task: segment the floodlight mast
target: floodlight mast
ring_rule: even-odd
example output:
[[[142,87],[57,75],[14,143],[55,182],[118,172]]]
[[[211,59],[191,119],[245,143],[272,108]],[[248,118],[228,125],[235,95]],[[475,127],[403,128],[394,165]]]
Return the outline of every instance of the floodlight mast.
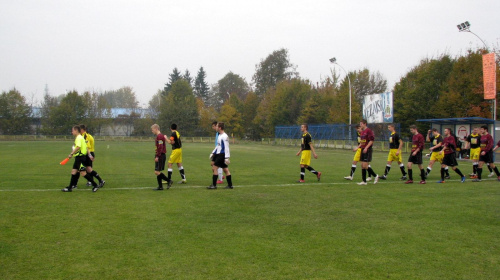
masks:
[[[468,32],[474,35],[482,42],[484,46],[486,51],[488,51],[488,47],[486,43],[478,35],[471,31],[470,30],[470,22],[469,24],[468,20],[457,25],[459,32]],[[493,119],[496,120],[496,108],[497,106],[496,95],[495,98],[493,101]]]
[[[457,25],[457,27],[459,30],[459,32],[468,32],[474,35],[483,43],[486,50],[488,50],[488,47],[484,41],[476,34],[470,30],[470,23],[467,21],[466,21],[462,23]]]
[[[332,58],[330,58],[329,61],[333,64],[335,64],[339,66],[345,73],[348,79],[349,85],[349,137],[350,141],[352,137],[351,133],[352,117],[352,100],[351,87],[351,83],[350,78],[348,73],[341,65],[336,62],[336,58],[334,57]]]

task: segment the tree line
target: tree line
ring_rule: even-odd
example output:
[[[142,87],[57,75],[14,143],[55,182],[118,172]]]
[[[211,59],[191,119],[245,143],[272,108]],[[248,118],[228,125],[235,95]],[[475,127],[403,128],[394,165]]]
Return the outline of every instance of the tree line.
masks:
[[[67,134],[72,124],[85,123],[98,135],[102,127],[112,125],[130,126],[133,135],[150,135],[150,125],[155,122],[166,128],[171,123],[177,123],[184,136],[212,136],[211,124],[214,119],[225,123],[227,131],[239,138],[254,139],[273,136],[275,126],[282,125],[333,123],[347,123],[349,115],[349,78],[352,86],[352,122],[357,123],[362,117],[362,101],[364,96],[388,91],[387,81],[381,73],[365,68],[349,72],[343,77],[332,68],[330,75],[315,84],[303,77],[296,71],[297,66],[292,63],[287,49],[278,49],[256,64],[255,72],[250,83],[238,74],[230,72],[211,86],[206,81],[206,73],[201,66],[194,79],[188,69],[183,72],[175,67],[164,85],[151,99],[146,114],[131,110],[126,114],[112,117],[110,108],[122,108],[139,109],[134,90],[130,86],[102,93],[74,91],[55,97],[46,92],[38,115],[40,122],[33,132],[33,109],[16,89],[0,94],[0,134],[26,134],[39,133],[47,135]],[[476,49],[455,57],[445,54],[435,58],[424,58],[399,79],[393,89],[395,122],[400,122],[403,128],[415,123],[415,119],[455,117],[492,117],[491,104],[483,99],[482,55],[486,50]]]

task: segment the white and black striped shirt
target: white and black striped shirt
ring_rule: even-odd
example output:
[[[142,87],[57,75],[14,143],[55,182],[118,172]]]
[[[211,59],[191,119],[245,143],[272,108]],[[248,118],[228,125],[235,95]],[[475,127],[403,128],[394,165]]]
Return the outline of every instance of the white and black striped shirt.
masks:
[[[215,154],[224,154],[226,159],[230,157],[229,143],[229,139],[228,135],[224,132],[224,133],[218,135],[217,142],[217,144],[215,148],[212,153]]]

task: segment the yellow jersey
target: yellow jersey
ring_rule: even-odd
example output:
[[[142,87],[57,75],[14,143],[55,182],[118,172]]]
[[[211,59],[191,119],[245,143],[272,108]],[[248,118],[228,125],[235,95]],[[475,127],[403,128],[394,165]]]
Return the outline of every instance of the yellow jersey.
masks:
[[[87,145],[87,148],[89,152],[94,152],[94,140],[93,136],[86,132],[82,135],[84,138]]]
[[[78,135],[75,139],[74,146],[81,148],[73,155],[76,156],[83,156],[87,155],[87,147],[86,142],[82,135]]]

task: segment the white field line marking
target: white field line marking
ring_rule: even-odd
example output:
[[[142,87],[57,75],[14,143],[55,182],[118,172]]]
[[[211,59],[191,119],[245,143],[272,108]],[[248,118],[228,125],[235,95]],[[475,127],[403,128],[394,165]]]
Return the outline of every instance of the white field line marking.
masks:
[[[357,185],[358,181],[353,181],[349,182],[344,182],[322,183],[314,183],[310,184],[304,183],[273,184],[247,185],[235,185],[235,189],[243,187],[280,187],[299,186],[306,185],[304,186],[325,185]],[[38,192],[57,191],[61,191],[61,189],[0,189],[0,192]],[[100,191],[115,190],[153,190],[154,186],[149,187],[126,187],[110,188],[106,187]],[[194,185],[174,184],[171,188],[176,189],[206,188],[208,185],[204,186],[198,185]],[[379,181],[377,185],[396,184],[404,184],[404,181]],[[78,188],[73,191],[91,191],[91,187],[87,188]],[[446,182],[460,182],[458,178],[457,180],[446,180]],[[496,181],[496,179],[483,179],[483,181]],[[367,186],[374,185],[372,182],[368,182]],[[222,185],[217,188],[222,189],[226,186]],[[427,181],[427,183],[437,183],[434,181]],[[414,184],[419,184],[417,179]],[[446,187],[446,183],[442,185]],[[470,180],[465,182],[471,182]]]

